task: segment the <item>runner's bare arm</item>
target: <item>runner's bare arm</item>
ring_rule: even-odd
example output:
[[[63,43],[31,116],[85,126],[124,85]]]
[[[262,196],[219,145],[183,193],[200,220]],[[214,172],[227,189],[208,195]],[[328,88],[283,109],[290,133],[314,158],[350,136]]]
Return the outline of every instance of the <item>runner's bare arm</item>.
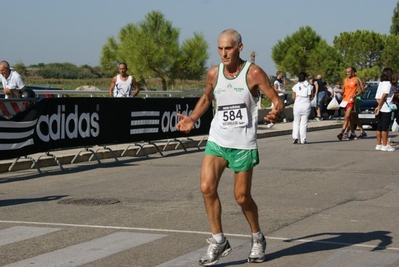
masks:
[[[206,81],[206,85],[204,93],[200,98],[195,107],[192,113],[188,116],[181,114],[176,115],[181,119],[176,125],[176,129],[185,133],[190,132],[197,120],[204,114],[211,104],[214,98],[213,91],[215,84],[218,70],[218,66],[214,66],[208,71]]]
[[[257,65],[253,64],[249,69],[247,77],[248,85],[253,94],[256,95],[258,90],[262,91],[265,96],[270,99],[273,104],[272,110],[266,115],[265,120],[275,123],[277,122],[284,110],[284,106],[283,102],[278,95],[276,91],[271,85],[270,81],[267,74]]]

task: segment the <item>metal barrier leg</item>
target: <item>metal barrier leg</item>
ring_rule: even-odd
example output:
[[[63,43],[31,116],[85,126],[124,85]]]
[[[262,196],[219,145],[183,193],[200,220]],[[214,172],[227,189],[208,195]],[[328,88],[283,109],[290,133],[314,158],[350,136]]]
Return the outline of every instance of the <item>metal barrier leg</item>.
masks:
[[[205,140],[207,140],[207,137],[203,137],[198,144],[198,147],[200,147],[201,143]]]
[[[156,144],[151,141],[149,141],[148,144],[153,145],[155,147],[162,157],[164,156],[164,155],[161,150]]]
[[[90,162],[91,160],[95,154],[97,154],[98,151],[102,149],[104,150],[108,150],[111,154],[115,160],[116,161],[118,162],[118,160],[112,149],[106,146],[101,147],[103,148],[98,148],[95,153],[94,155],[93,153],[89,159]]]
[[[200,150],[200,147],[198,143],[197,145],[195,140],[191,138],[187,138],[187,140],[193,142],[191,143],[195,143],[193,144],[198,148],[196,149]]]
[[[175,148],[176,151],[179,146],[181,143],[181,145],[185,152],[187,152],[187,150],[183,142],[179,139],[176,139],[175,137],[174,141],[178,142],[178,143]]]
[[[167,140],[166,144],[165,145],[162,150],[163,151],[165,151],[169,144],[172,140]]]
[[[39,161],[41,157],[45,156],[52,157],[55,161],[58,166],[59,166],[62,171],[64,171],[64,169],[60,162],[59,161],[57,157],[49,152],[46,152],[45,155],[42,155],[38,157],[36,161],[38,162]],[[33,164],[32,163],[31,168],[33,168],[35,164]]]
[[[139,148],[137,152],[136,151],[136,156],[141,152],[139,151],[143,150],[143,152],[148,159],[149,157],[149,156],[143,145],[139,144],[140,143],[137,143],[127,146],[121,154],[121,156],[124,156],[127,151],[128,151],[130,147],[134,146],[138,146]]]
[[[32,162],[33,163],[31,169],[34,165],[39,173],[40,174],[42,174],[42,172],[39,167],[36,163],[36,162],[32,157],[28,156],[23,156],[27,159],[31,160]],[[12,171],[12,169],[20,158],[21,157],[16,158],[15,160],[10,166],[8,170],[11,171]]]
[[[139,148],[136,153],[136,157],[140,152],[142,149],[143,151],[143,152],[148,159],[149,157],[149,156],[144,146],[145,145],[138,144],[140,143],[135,143],[135,146],[138,146]]]
[[[99,163],[101,164],[101,162],[94,151],[93,150],[88,148],[87,146],[86,148],[79,151],[74,157],[71,162],[71,164],[73,164],[82,151],[91,152],[92,154],[98,162]],[[91,157],[89,160],[90,162]]]

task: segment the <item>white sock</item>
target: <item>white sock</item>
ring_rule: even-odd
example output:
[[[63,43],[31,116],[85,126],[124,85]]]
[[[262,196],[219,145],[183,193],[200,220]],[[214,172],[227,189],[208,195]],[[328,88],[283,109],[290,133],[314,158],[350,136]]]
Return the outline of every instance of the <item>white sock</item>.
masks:
[[[220,244],[223,243],[224,243],[225,239],[224,234],[222,233],[221,233],[214,235],[212,233],[212,236],[216,242]]]
[[[255,239],[262,239],[263,237],[263,233],[260,231],[256,233],[252,233],[252,238]]]

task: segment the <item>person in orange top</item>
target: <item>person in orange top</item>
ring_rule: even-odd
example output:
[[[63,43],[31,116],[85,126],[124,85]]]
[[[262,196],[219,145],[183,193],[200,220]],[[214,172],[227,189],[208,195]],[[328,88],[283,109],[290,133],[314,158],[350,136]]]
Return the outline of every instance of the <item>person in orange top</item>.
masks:
[[[358,87],[361,88],[360,80],[355,76],[355,72],[353,67],[350,66],[346,68],[346,74],[347,78],[344,79],[343,93],[343,97],[342,101],[340,105],[343,109],[345,113],[344,114],[344,120],[341,133],[336,136],[340,140],[349,140],[349,137],[345,133],[346,127],[350,127],[351,132],[354,133],[354,126],[351,122],[351,114],[355,106],[355,97],[361,94],[361,89],[358,93],[356,90]]]

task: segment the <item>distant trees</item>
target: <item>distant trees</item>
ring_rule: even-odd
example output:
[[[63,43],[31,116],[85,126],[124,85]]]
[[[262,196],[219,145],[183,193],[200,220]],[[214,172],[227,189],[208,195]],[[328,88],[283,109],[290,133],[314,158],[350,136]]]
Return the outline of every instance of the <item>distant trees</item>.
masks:
[[[301,71],[314,75],[321,73],[326,80],[336,80],[345,77],[344,69],[348,66],[353,66],[358,70],[357,75],[364,80],[377,79],[380,75],[382,68],[389,67],[399,72],[399,35],[385,35],[366,30],[358,30],[354,32],[342,32],[339,36],[335,36],[333,42],[333,46],[329,45],[308,26],[301,28],[291,36],[287,36],[283,41],[279,41],[272,49],[272,58],[276,64],[276,67],[280,70],[288,72],[292,75],[295,75]]]
[[[321,73],[324,75],[332,76],[339,70],[339,56],[336,50],[329,46],[326,41],[309,26],[305,26],[300,28],[298,31],[287,37],[282,41],[278,41],[276,45],[272,49],[272,58],[276,65],[277,69],[288,72],[292,75],[297,75],[299,72],[304,71],[309,74],[314,74]]]
[[[108,75],[115,75],[116,69],[116,63],[121,62],[127,63],[130,72],[144,82],[145,77],[157,77],[161,78],[163,91],[167,89],[167,79],[201,79],[206,71],[206,62],[209,56],[208,49],[209,46],[202,34],[198,33],[194,33],[194,37],[184,41],[180,47],[179,42],[179,29],[173,27],[171,22],[165,19],[164,15],[158,11],[154,11],[147,14],[144,20],[136,24],[128,24],[121,29],[118,36],[118,41],[112,37],[108,39],[102,50],[100,64],[103,71]]]
[[[334,38],[333,43],[335,48],[339,53],[343,69],[347,66],[353,66],[358,70],[358,75],[364,79],[378,78],[383,67],[387,66],[382,57],[383,51],[386,45],[386,36],[372,31],[364,30],[362,31],[358,30],[355,32],[344,32]]]
[[[19,62],[15,64],[12,68],[20,74],[24,79],[28,76],[28,72],[26,67],[23,62]]]
[[[398,35],[399,33],[399,2],[398,0],[396,7],[394,9],[392,19],[392,23],[390,29],[390,33],[393,35]]]
[[[48,64],[44,64],[39,67],[38,74],[44,78],[67,79],[80,79],[95,78],[99,78],[103,75],[98,71],[100,71],[98,67],[94,68],[88,65],[84,65],[79,67],[71,63],[52,63]]]

